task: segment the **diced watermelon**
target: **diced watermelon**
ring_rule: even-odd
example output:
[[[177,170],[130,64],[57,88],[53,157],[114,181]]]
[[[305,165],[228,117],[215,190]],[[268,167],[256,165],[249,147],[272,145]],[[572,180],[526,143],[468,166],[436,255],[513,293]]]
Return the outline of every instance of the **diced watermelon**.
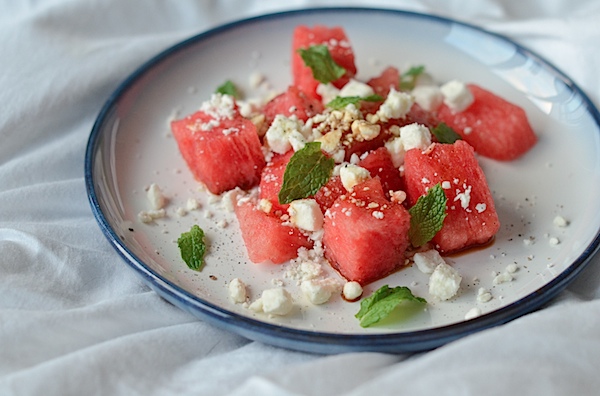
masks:
[[[279,211],[282,214],[287,213],[288,204],[280,204],[279,202],[278,195],[281,188],[286,167],[290,159],[295,152],[291,150],[284,154],[275,154],[263,170],[259,186],[259,197],[270,201],[272,205],[272,212],[275,213]]]
[[[408,232],[410,225],[410,216],[408,212],[401,204],[393,203],[386,199],[379,178],[373,178],[355,186],[351,194],[339,197],[326,213],[324,221],[323,244],[325,248],[325,256],[330,262],[347,280],[356,281],[364,285],[384,277],[397,270],[404,265],[404,254],[408,246]]]
[[[494,237],[500,226],[493,199],[484,174],[476,159],[473,148],[463,140],[459,140],[452,144],[443,144],[435,143],[429,150],[412,149],[407,151],[405,156],[404,171],[407,197],[410,205],[414,205],[419,197],[426,194],[427,190],[440,182],[447,198],[447,214],[442,228],[433,239],[436,248],[443,253],[451,253],[470,247],[487,243]]]
[[[398,90],[400,79],[400,74],[397,68],[390,66],[385,69],[380,75],[367,81],[367,84],[373,88],[375,94],[380,96],[383,98],[387,97],[389,92],[392,87]],[[365,114],[375,114],[383,101],[373,102],[362,101],[360,107],[361,111]]]
[[[384,146],[385,142],[392,136],[390,131],[386,127],[382,127],[379,135],[373,139],[369,140],[361,140],[357,139],[353,140],[350,144],[346,145],[345,150],[345,161],[349,161],[353,154],[357,154],[359,157],[366,153],[377,149]]]
[[[347,192],[343,185],[339,176],[332,176],[328,182],[315,194],[314,198],[319,205],[323,213],[330,207],[331,207],[337,198]]]
[[[312,70],[306,65],[298,52],[299,48],[307,49],[312,45],[326,45],[328,48],[333,60],[340,66],[346,69],[346,73],[332,84],[341,89],[356,73],[356,68],[354,54],[349,41],[343,28],[339,27],[329,27],[318,25],[311,28],[307,26],[302,25],[296,27],[293,34],[292,53],[292,72],[294,85],[314,98],[320,99],[320,96],[315,92],[319,83],[313,76]]]
[[[404,190],[404,184],[399,169],[394,166],[390,153],[384,146],[370,152],[360,161],[358,165],[366,169],[370,172],[371,177],[379,176],[383,189],[386,194],[390,191],[395,191]]]
[[[258,184],[265,161],[260,142],[255,125],[249,120],[236,113],[232,118],[223,117],[218,119],[199,110],[185,118],[171,122],[171,128],[181,153],[194,177],[199,181],[205,184],[209,191],[216,195],[237,187],[248,189]]]
[[[290,86],[284,93],[278,95],[266,104],[263,111],[267,125],[271,124],[276,115],[280,114],[290,118],[294,114],[300,120],[305,121],[314,116],[323,112],[323,105],[320,100],[308,95],[294,86]]]
[[[474,102],[462,112],[454,113],[447,105],[442,105],[438,111],[438,117],[452,128],[474,147],[475,151],[484,156],[499,160],[513,160],[524,154],[538,141],[530,125],[525,112],[521,107],[509,102],[493,93],[474,84],[467,84],[468,88],[474,96]]]
[[[271,262],[276,264],[280,264],[297,257],[297,252],[300,247],[312,248],[312,243],[306,235],[302,233],[299,229],[289,225],[284,224],[280,218],[271,214],[268,214],[257,208],[255,203],[251,201],[239,202],[235,207],[235,211],[240,227],[241,232],[250,260],[255,263]]]

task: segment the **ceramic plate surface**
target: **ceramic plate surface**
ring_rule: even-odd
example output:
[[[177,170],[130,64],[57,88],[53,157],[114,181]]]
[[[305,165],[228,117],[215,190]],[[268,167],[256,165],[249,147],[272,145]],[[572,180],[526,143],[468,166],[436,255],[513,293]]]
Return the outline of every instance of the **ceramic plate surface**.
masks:
[[[354,351],[410,352],[434,348],[462,336],[506,322],[540,307],[566,286],[588,262],[598,248],[600,223],[599,114],[586,96],[566,76],[539,57],[511,41],[471,26],[437,17],[397,11],[362,9],[316,9],[275,14],[232,23],[191,38],[156,56],[127,78],[105,104],[92,130],[86,156],[86,181],[91,206],[103,232],[129,265],[161,296],[197,317],[254,340],[293,349],[323,353]],[[370,79],[390,64],[405,70],[408,65],[423,65],[440,82],[457,79],[478,84],[524,107],[540,142],[521,159],[507,163],[480,158],[493,193],[502,226],[491,246],[448,258],[464,279],[458,297],[441,303],[428,295],[428,276],[411,266],[365,288],[365,296],[383,284],[407,286],[430,302],[425,309],[372,328],[362,329],[354,316],[360,306],[335,295],[328,304],[313,306],[306,299],[285,265],[252,264],[247,257],[233,212],[226,211],[226,202],[204,193],[187,168],[169,131],[169,120],[194,112],[222,82],[231,78],[249,98],[284,90],[291,82],[290,62],[292,30],[299,24],[343,25],[355,51],[359,78]],[[230,301],[227,283],[236,276],[249,285],[250,302],[256,299],[264,289],[283,284],[295,299],[295,308],[288,316],[271,318]],[[195,223],[204,229],[210,245],[203,271],[191,272],[181,260],[175,240]],[[167,217],[146,225],[138,220],[138,213],[150,209],[145,190],[152,183],[158,184],[169,199]],[[518,268],[512,281],[495,285],[493,275],[503,273],[511,263]],[[185,208],[188,198],[198,199],[202,207],[181,216],[176,209]],[[266,76],[266,83],[253,89],[249,81],[256,72]],[[494,298],[484,304],[476,299],[480,288],[488,290]],[[466,321],[465,314],[477,306],[483,315]],[[568,220],[567,227],[557,227],[553,222],[558,215]]]

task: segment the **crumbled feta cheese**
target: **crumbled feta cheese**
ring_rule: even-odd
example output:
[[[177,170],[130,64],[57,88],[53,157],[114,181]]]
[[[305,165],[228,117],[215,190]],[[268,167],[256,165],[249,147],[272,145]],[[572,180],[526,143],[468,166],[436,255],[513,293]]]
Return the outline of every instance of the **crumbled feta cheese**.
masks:
[[[253,302],[248,308],[256,312],[263,312],[267,314],[283,316],[291,312],[293,308],[293,299],[289,292],[285,288],[277,287],[279,288],[268,289],[263,291],[260,298]]]
[[[326,278],[322,279],[313,279],[301,282],[301,289],[304,294],[311,303],[315,305],[320,305],[326,303],[331,297],[334,292],[338,291],[340,286],[338,282],[334,279],[330,278]]]
[[[492,294],[487,290],[484,288],[479,288],[477,297],[477,301],[483,303],[489,302],[492,298]]]
[[[463,111],[473,103],[474,98],[467,86],[463,82],[456,80],[452,80],[441,86],[440,89],[444,97],[444,102],[452,111],[457,113]]]
[[[198,200],[194,198],[188,198],[186,202],[186,209],[189,211],[197,210],[200,208],[200,204]]]
[[[405,151],[415,148],[419,149],[424,150],[431,145],[431,134],[429,130],[426,126],[416,123],[411,124],[407,125],[400,128],[400,137]]]
[[[289,117],[277,114],[271,125],[266,132],[265,137],[271,150],[279,154],[283,154],[293,148],[291,141],[292,139],[297,147],[299,142],[306,143],[306,138],[302,135],[303,123],[295,114]]]
[[[562,216],[558,215],[560,216],[556,216],[553,221],[553,224],[558,227],[565,227],[568,225],[568,221]]]
[[[392,119],[404,118],[411,108],[414,102],[413,97],[407,93],[398,91],[392,88],[388,94],[385,101],[381,105],[376,114],[381,121],[385,122]]]
[[[340,175],[341,181],[344,187],[347,191],[351,191],[354,186],[369,179],[370,178],[370,174],[368,170],[357,165],[348,164],[340,168]]]
[[[456,195],[453,202],[460,201],[461,207],[466,210],[469,206],[470,202],[470,195],[472,187],[473,186],[467,186],[463,192],[461,192],[457,188],[456,193]]]
[[[422,108],[427,111],[435,111],[443,102],[444,97],[439,87],[434,85],[419,85],[414,88],[411,93],[413,96],[416,103]]]
[[[476,307],[472,307],[465,315],[465,320],[469,320],[481,316],[482,313],[480,308]]]
[[[319,205],[315,199],[308,198],[306,199],[299,199],[291,202],[288,208],[291,223],[302,230],[311,231],[316,231],[321,229],[323,224],[323,215]]]
[[[374,94],[374,91],[372,87],[365,83],[358,81],[354,79],[350,79],[341,89],[338,96],[345,97],[350,97],[355,96],[362,97],[366,97]]]
[[[478,213],[482,213],[483,212],[487,209],[487,205],[484,203],[478,203],[475,207],[475,208]]]
[[[447,264],[443,263],[437,266],[431,275],[429,281],[429,293],[440,300],[447,300],[455,296],[459,289],[462,278],[456,270]]]
[[[321,149],[327,153],[331,154],[338,150],[338,146],[339,146],[342,135],[342,130],[335,130],[325,134],[325,135],[315,140],[321,142]]]
[[[389,140],[384,144],[390,155],[395,168],[399,168],[404,162],[404,158],[406,152],[403,145],[402,140],[399,136]]]
[[[233,97],[229,95],[225,95],[218,93],[213,93],[209,101],[204,101],[200,107],[200,111],[210,116],[215,120],[224,119],[232,119],[235,114],[235,102]],[[210,128],[206,129],[209,130]]]
[[[142,211],[138,213],[138,218],[141,222],[146,223],[150,223],[156,219],[163,218],[166,216],[166,211],[163,209],[158,209],[160,210],[156,210]]]
[[[259,200],[258,204],[258,208],[264,212],[266,213],[270,213],[272,209],[273,204],[272,203],[270,200],[262,198],[262,199]]]
[[[551,237],[550,239],[549,237],[549,243],[551,246],[555,246],[559,244],[560,244],[560,243],[559,239],[555,237]]]
[[[316,93],[320,95],[322,99],[322,104],[326,104],[330,102],[336,98],[338,96],[340,96],[340,90],[331,84],[322,84],[322,83],[317,86]]]
[[[443,181],[441,185],[442,188],[445,189],[450,189],[451,187],[451,183],[448,181]]]
[[[349,301],[353,301],[356,300],[361,297],[361,296],[363,292],[362,286],[358,282],[354,281],[349,281],[351,282],[346,282],[343,287],[343,291],[342,292],[345,299]]]
[[[233,302],[238,303],[242,303],[246,301],[247,297],[247,291],[245,283],[238,278],[234,278],[229,282],[228,286],[229,296]]]
[[[498,285],[504,283],[512,281],[514,279],[513,275],[510,272],[506,271],[504,272],[499,274],[494,277],[493,282],[494,285]]]
[[[413,255],[413,260],[417,267],[420,271],[426,274],[432,274],[437,266],[441,264],[445,264],[445,262],[437,250],[431,249],[426,251],[417,253]]]
[[[151,209],[157,210],[162,209],[166,203],[166,199],[160,187],[157,184],[153,183],[149,187],[147,193],[147,197],[151,205]]]
[[[518,268],[517,264],[514,263],[510,263],[506,268],[506,272],[511,273],[511,274],[517,272]]]

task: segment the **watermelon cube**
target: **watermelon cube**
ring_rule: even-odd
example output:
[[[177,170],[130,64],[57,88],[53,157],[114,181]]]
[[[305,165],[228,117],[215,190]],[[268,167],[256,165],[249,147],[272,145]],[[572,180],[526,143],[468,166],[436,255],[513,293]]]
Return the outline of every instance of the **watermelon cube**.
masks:
[[[347,192],[342,183],[340,176],[332,176],[326,184],[315,194],[314,198],[319,205],[323,213],[330,207],[331,207],[338,197],[342,195],[347,193]]]
[[[297,257],[297,252],[300,247],[311,249],[313,245],[309,238],[297,228],[283,222],[279,217],[258,208],[255,202],[249,200],[240,202],[235,207],[235,212],[240,228],[242,237],[246,247],[249,258],[253,263],[271,262],[275,264],[280,264]]]
[[[436,248],[442,253],[451,253],[470,247],[487,243],[493,238],[500,226],[493,199],[484,174],[475,157],[474,149],[464,140],[459,140],[452,144],[443,144],[435,143],[427,150],[413,149],[406,151],[404,166],[404,176],[408,201],[410,205],[414,205],[420,196],[425,195],[428,189],[440,183],[447,197],[447,214],[442,228],[432,240]]]
[[[336,87],[341,88],[355,75],[357,70],[355,63],[354,53],[349,41],[343,28],[339,27],[329,27],[318,25],[311,27],[301,25],[296,27],[293,34],[292,53],[292,71],[294,84],[297,88],[316,99],[321,99],[316,91],[319,83],[314,77],[311,68],[306,66],[301,56],[298,52],[299,49],[307,49],[313,45],[326,45],[335,63],[346,69],[345,74],[337,80],[332,82]]]
[[[370,152],[362,159],[360,161],[358,165],[368,170],[372,178],[376,176],[380,178],[383,189],[386,194],[390,191],[395,191],[404,190],[404,183],[400,173],[399,169],[394,166],[391,155],[385,147],[382,147]]]
[[[468,84],[467,87],[474,97],[473,103],[462,112],[453,112],[447,105],[442,105],[438,111],[438,118],[451,127],[474,147],[475,151],[484,156],[494,159],[507,161],[518,158],[530,149],[538,141],[528,121],[526,113],[521,107],[509,102],[493,93],[474,84]]]
[[[202,111],[198,111],[184,118],[171,123],[172,132],[182,155],[193,175],[197,180],[205,184],[208,190],[214,194],[219,194],[237,187],[248,189],[258,184],[265,161],[260,142],[255,125],[235,111],[231,116],[221,116]]]
[[[284,173],[287,165],[294,152],[293,149],[284,154],[275,154],[263,169],[259,186],[259,198],[268,200],[271,203],[272,207],[271,211],[279,215],[287,213],[288,204],[280,204],[278,197],[279,192],[282,186]]]
[[[378,76],[367,81],[367,85],[371,86],[375,94],[380,96],[385,99],[387,96],[391,88],[398,89],[400,81],[400,74],[397,68],[390,66],[383,70],[383,72]],[[361,111],[365,114],[375,114],[383,101],[372,102],[362,101],[360,107]]]
[[[355,186],[351,194],[340,196],[327,211],[324,220],[323,244],[325,249],[325,256],[334,268],[349,281],[356,281],[363,285],[370,283],[386,276],[402,267],[405,261],[404,255],[409,243],[408,238],[408,231],[410,227],[410,215],[403,205],[390,202],[385,196],[380,181],[377,177],[368,180]]]
[[[290,117],[294,115],[302,121],[306,121],[315,115],[322,113],[324,109],[321,101],[307,94],[294,86],[290,86],[286,91],[280,94],[271,100],[264,106],[263,111],[267,125],[270,125],[278,114]]]

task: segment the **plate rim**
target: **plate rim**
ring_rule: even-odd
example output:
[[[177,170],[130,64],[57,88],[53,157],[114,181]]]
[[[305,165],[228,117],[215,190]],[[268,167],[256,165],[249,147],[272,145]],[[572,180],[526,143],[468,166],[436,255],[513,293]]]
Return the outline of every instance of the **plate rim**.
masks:
[[[378,13],[430,20],[447,25],[458,25],[471,29],[480,34],[494,37],[514,47],[517,52],[542,64],[566,85],[573,92],[578,95],[600,130],[600,113],[586,93],[569,77],[549,61],[504,35],[489,31],[479,26],[448,17],[398,9],[363,7],[314,7],[274,12],[240,19],[214,27],[171,45],[140,65],[121,82],[104,103],[92,127],[86,148],[84,163],[84,174],[87,197],[95,219],[104,235],[126,263],[140,276],[145,283],[161,297],[183,310],[216,326],[253,340],[289,349],[321,354],[366,351],[396,353],[416,352],[430,350],[471,334],[504,324],[524,315],[535,311],[553,299],[584,270],[600,247],[600,227],[584,251],[555,278],[516,301],[479,317],[469,320],[427,329],[395,333],[344,334],[297,329],[271,323],[238,314],[204,300],[161,276],[135,255],[119,237],[102,211],[94,182],[94,166],[104,123],[114,109],[121,97],[127,93],[129,88],[161,62],[195,44],[224,32],[231,31],[239,27],[268,20],[320,13]]]

